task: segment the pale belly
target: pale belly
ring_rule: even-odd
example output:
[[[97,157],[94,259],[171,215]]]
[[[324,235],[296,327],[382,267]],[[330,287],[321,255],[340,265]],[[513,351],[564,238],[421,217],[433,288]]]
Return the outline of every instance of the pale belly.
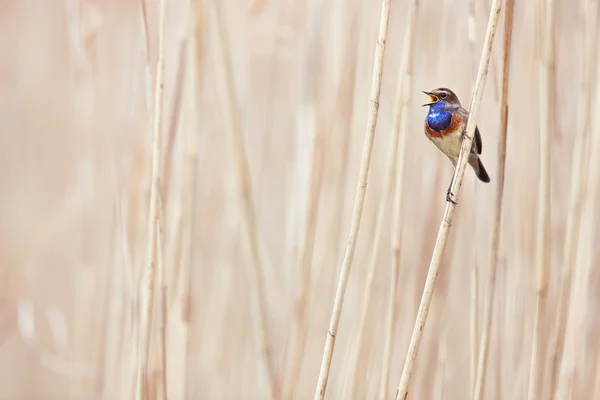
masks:
[[[456,159],[459,157],[462,143],[462,135],[459,131],[443,138],[439,138],[433,137],[426,135],[434,144],[439,150],[452,159]]]

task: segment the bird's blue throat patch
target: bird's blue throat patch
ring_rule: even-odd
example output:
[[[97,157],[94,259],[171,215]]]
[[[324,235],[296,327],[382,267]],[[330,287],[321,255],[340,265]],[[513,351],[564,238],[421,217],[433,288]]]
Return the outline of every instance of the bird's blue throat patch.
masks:
[[[439,101],[429,106],[429,112],[427,116],[427,122],[430,128],[434,130],[439,132],[442,130],[446,129],[450,126],[452,119],[452,113],[444,109],[447,103],[443,101]]]

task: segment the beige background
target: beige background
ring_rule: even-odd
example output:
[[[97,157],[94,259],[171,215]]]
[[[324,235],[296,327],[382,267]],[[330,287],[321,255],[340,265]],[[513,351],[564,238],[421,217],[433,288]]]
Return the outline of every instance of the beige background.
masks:
[[[0,399],[133,399],[140,305],[138,294],[145,261],[154,86],[157,45],[158,1],[147,1],[148,44],[140,1],[56,0],[8,0],[1,3],[0,116]],[[279,377],[283,374],[300,274],[297,263],[309,184],[311,137],[320,131],[325,156],[308,304],[308,334],[295,398],[308,399],[313,396],[349,226],[367,118],[374,51],[380,11],[380,1],[263,0],[222,2],[231,46],[236,93],[249,163],[264,274],[271,350]],[[168,280],[168,389],[171,399],[265,399],[249,301],[255,290],[247,274],[250,259],[245,238],[234,156],[226,131],[232,129],[232,103],[226,91],[222,52],[211,2],[198,1],[193,10],[185,0],[167,0],[164,126],[167,174],[161,185],[164,223],[162,253]],[[423,135],[424,95],[419,91],[444,86],[452,88],[468,108],[490,2],[475,0],[475,46],[468,39],[469,0],[422,1],[418,13],[404,176],[401,263],[394,348],[388,389],[390,399],[398,382],[452,172],[451,165]],[[537,65],[537,2],[516,1],[509,99],[510,105],[504,210],[486,399],[524,399],[527,392],[535,303],[535,250],[539,169],[539,111]],[[485,273],[488,267],[497,171],[503,24],[501,20],[478,123],[483,137],[482,160],[493,181],[483,185],[468,169],[411,386],[410,399],[466,399],[470,392],[472,350],[470,332],[473,269],[477,271],[479,322],[482,318]],[[576,144],[584,52],[584,1],[556,0],[556,131],[552,133],[552,234],[549,294],[545,330],[550,341],[563,261],[574,143]],[[393,127],[394,99],[409,0],[393,0],[387,44],[378,125],[361,229],[334,353],[327,398],[341,399],[357,338],[367,267],[382,189],[388,143]],[[598,230],[599,170],[591,170],[584,197],[579,265],[585,273],[576,293],[575,399],[592,399],[599,351],[598,302],[598,250],[594,237]],[[362,373],[358,375],[356,399],[376,399],[380,378],[390,266],[390,208],[379,253]],[[597,113],[589,137],[600,135]],[[598,154],[600,141],[592,139],[591,155]],[[542,349],[547,366],[554,349]],[[593,111],[600,91],[592,85]]]

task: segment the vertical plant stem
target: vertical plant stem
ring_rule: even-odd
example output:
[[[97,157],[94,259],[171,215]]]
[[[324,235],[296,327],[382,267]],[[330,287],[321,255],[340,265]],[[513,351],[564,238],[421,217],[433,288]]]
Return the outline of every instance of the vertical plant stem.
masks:
[[[477,246],[472,246],[472,252],[474,256],[472,261],[470,285],[471,287],[470,333],[471,347],[471,369],[470,373],[471,379],[471,390],[474,391],[477,364],[478,344],[479,335],[478,331],[479,327],[479,310],[478,303],[479,299],[478,282],[478,267],[476,259]],[[476,0],[469,0],[468,31],[468,36],[470,48],[471,63],[473,72],[473,78],[476,78],[477,74],[476,37]],[[474,89],[474,82],[470,88],[472,92]],[[474,185],[473,191],[474,196],[476,187]],[[475,82],[474,79],[470,81]]]
[[[505,307],[507,294],[506,291],[506,272],[500,274],[499,287],[499,291],[500,299],[496,302],[497,308],[497,315],[496,319],[498,322],[495,329],[497,340],[495,371],[495,376],[496,380],[495,385],[495,399],[504,399],[503,394],[505,390],[503,386],[504,374],[505,347],[504,343],[505,339],[504,327],[505,315]],[[498,259],[497,263],[501,263],[501,271],[503,270],[504,264],[503,260]]]
[[[475,389],[478,353],[479,325],[478,302],[479,298],[478,285],[478,267],[475,259],[474,258],[471,270],[471,277],[470,281],[471,285],[471,294],[470,327],[471,353],[471,372],[471,390],[473,394]]]
[[[595,229],[595,221],[598,221],[598,215],[597,205],[600,198],[600,184],[597,179],[597,174],[593,173],[600,170],[600,158],[596,157],[590,157],[590,173],[588,176],[590,194],[587,200],[588,202],[590,223],[592,230]],[[590,150],[591,154],[599,154],[600,150],[600,102],[597,95],[600,94],[600,63],[596,64],[595,103],[593,117],[593,126],[591,134],[591,139]],[[596,369],[592,368],[595,373],[593,386],[591,393],[594,399],[600,398],[600,335],[596,336],[596,354],[588,356],[594,357]],[[590,232],[587,237],[589,255],[590,259],[590,263],[589,268],[593,271],[589,271],[590,275],[594,275],[593,269],[597,266],[593,262],[598,260],[598,256],[596,242],[596,237],[593,232]],[[588,309],[595,309],[596,303],[591,299],[595,298],[591,295],[587,297],[588,301]],[[600,52],[600,48],[596,48],[596,54]],[[600,7],[598,10],[598,18],[600,18]],[[596,310],[590,310],[591,315]],[[590,278],[588,282],[592,281]]]
[[[542,326],[547,300],[548,273],[550,260],[551,198],[551,140],[554,132],[553,105],[553,75],[550,70],[553,62],[553,0],[541,0],[546,2],[545,7],[540,7],[541,14],[539,20],[544,27],[538,31],[545,33],[541,36],[543,46],[539,63],[540,136],[540,179],[538,197],[538,213],[536,251],[537,279],[536,304],[532,350],[530,366],[530,375],[528,399],[532,400],[539,398],[541,371],[543,367],[541,360],[544,338]]]
[[[341,225],[343,221],[342,215],[344,206],[346,188],[348,184],[347,173],[347,166],[349,155],[350,135],[352,123],[352,111],[358,51],[357,51],[360,32],[359,18],[363,3],[362,3],[352,11],[352,17],[347,30],[347,40],[345,40],[345,52],[343,61],[339,63],[341,75],[338,96],[338,107],[336,123],[332,132],[339,136],[336,146],[339,152],[339,173],[336,177],[335,191],[337,197],[333,204],[340,204],[335,209],[332,216],[332,227],[330,235],[331,241],[336,248],[341,238]],[[366,363],[359,362],[365,355],[366,348],[369,343],[365,338],[370,307],[370,296],[368,292],[373,286],[375,271],[371,269],[374,255],[379,246],[380,228],[382,224],[378,215],[374,229],[374,233],[365,287],[364,303],[360,313],[360,318],[356,346],[353,353],[350,357],[348,370],[351,371],[345,376],[342,398],[349,399],[355,398],[357,393],[362,388],[360,384],[364,382],[356,379],[360,367],[364,367]],[[337,258],[337,252],[333,251],[328,254]],[[382,199],[382,204],[389,198],[384,195]]]
[[[180,315],[185,327],[184,334],[184,358],[182,362],[184,379],[183,386],[184,398],[188,399],[193,396],[193,385],[194,381],[193,368],[196,358],[192,356],[198,339],[191,335],[194,324],[192,308],[192,293],[197,281],[198,269],[196,263],[196,238],[198,165],[199,131],[198,115],[199,109],[200,77],[203,64],[203,58],[205,41],[206,17],[207,4],[206,0],[190,0],[189,9],[190,26],[189,37],[187,41],[185,91],[183,126],[185,141],[183,148],[182,164],[181,197],[182,243],[182,269],[180,287],[181,292],[180,303]]]
[[[166,294],[167,296],[166,275],[164,265],[164,229],[161,223],[161,218],[164,222],[164,206],[160,200],[161,211],[159,220],[157,222],[157,253],[158,285],[161,289],[160,294],[160,306],[161,304],[160,314],[161,318],[160,323],[160,337],[159,358],[160,362],[159,366],[160,370],[156,377],[161,383],[161,392],[163,400],[167,400],[168,396],[167,371],[167,305]]]
[[[269,398],[278,399],[280,388],[275,373],[270,348],[267,315],[268,310],[265,297],[266,290],[264,280],[264,273],[260,253],[258,239],[259,235],[253,201],[253,193],[248,161],[244,146],[241,121],[238,100],[235,90],[235,84],[233,74],[228,35],[222,13],[220,1],[216,0],[212,2],[218,29],[219,44],[223,58],[222,67],[225,74],[226,96],[230,109],[231,129],[228,130],[236,164],[238,183],[241,194],[243,223],[245,232],[245,238],[249,246],[250,251],[252,271],[247,274],[254,292],[252,296],[252,305],[255,321],[256,337],[260,351],[260,357],[262,368],[267,380]]]
[[[322,124],[318,124],[312,143],[308,193],[303,226],[304,230],[300,237],[300,246],[297,259],[296,269],[300,274],[300,281],[298,297],[295,306],[296,315],[294,328],[292,332],[292,341],[286,375],[287,382],[284,386],[283,398],[293,398],[300,375],[300,371],[304,352],[307,332],[307,312],[310,299],[309,290],[314,249],[321,186],[323,175],[324,135]]]
[[[501,232],[502,208],[504,188],[508,119],[508,94],[510,70],[510,64],[514,0],[506,0],[504,34],[503,77],[501,95],[501,118],[500,135],[498,147],[497,187],[495,203],[495,210],[488,276],[482,335],[480,343],[474,394],[473,398],[479,400],[483,398],[487,365],[487,357],[489,353],[489,344],[491,333],[491,323],[494,306],[500,237]]]
[[[351,135],[353,123],[353,108],[355,96],[356,74],[361,35],[364,25],[359,22],[365,2],[360,2],[353,12],[346,44],[345,60],[342,64],[339,104],[339,111],[335,113],[340,116],[337,120],[333,130],[336,134],[335,144],[339,155],[338,173],[335,179],[336,183],[334,191],[335,197],[332,204],[337,204],[331,217],[332,222],[329,237],[334,249],[338,249],[342,236],[343,215],[345,204],[348,200],[345,195],[349,180],[347,174],[350,153]],[[322,274],[335,272],[335,268],[320,270],[315,280],[319,281],[325,279]],[[333,258],[337,263],[338,251],[333,251],[328,254],[327,262]]]
[[[159,26],[158,55],[156,77],[153,134],[152,167],[150,199],[147,222],[148,229],[147,244],[147,259],[145,275],[146,285],[140,288],[146,291],[145,307],[142,308],[140,337],[140,346],[142,357],[138,365],[136,391],[136,400],[144,399],[147,392],[148,384],[147,374],[150,357],[150,349],[152,325],[152,317],[154,309],[156,264],[156,245],[157,235],[159,190],[161,169],[160,162],[162,155],[162,115],[164,84],[164,51],[165,0],[161,0],[159,7]]]
[[[161,190],[165,195],[163,208],[164,212],[164,220],[168,220],[177,221],[169,216],[170,209],[169,196],[171,184],[171,169],[173,162],[173,151],[178,133],[181,114],[181,107],[184,78],[185,76],[187,43],[188,37],[184,36],[180,41],[178,51],[177,71],[174,82],[172,110],[170,112],[170,118],[167,125],[163,156],[161,161],[162,169],[161,175],[162,179],[161,186]],[[166,231],[171,231],[168,227]]]
[[[572,278],[578,244],[582,202],[583,178],[582,173],[586,173],[584,165],[584,159],[583,155],[586,150],[583,136],[588,134],[582,130],[584,116],[582,114],[585,105],[580,104],[579,111],[579,119],[575,134],[571,177],[571,188],[565,238],[565,245],[558,301],[558,309],[551,346],[554,351],[551,375],[552,383],[552,399],[557,395],[560,365],[562,361],[566,327],[568,319],[568,308],[571,291]],[[581,89],[582,93],[579,97],[583,103],[588,101],[589,82],[586,75],[587,64],[584,60],[584,75]],[[552,2],[548,2],[546,13],[546,23],[555,24],[548,15],[552,13]],[[553,63],[549,66],[553,69]]]
[[[395,398],[397,400],[406,399],[408,392],[408,388],[419,346],[423,333],[433,295],[442,258],[455,210],[455,204],[448,201],[438,234],[415,323],[402,375]],[[490,14],[484,43],[484,47],[479,66],[475,89],[471,104],[469,117],[464,138],[462,144],[461,150],[451,187],[451,191],[456,198],[462,183],[471,146],[480,104],[483,94],[495,34],[502,5],[501,0],[494,0]]]
[[[401,256],[402,230],[403,182],[403,170],[405,155],[405,140],[407,133],[409,104],[410,94],[412,90],[412,72],[415,22],[417,13],[418,0],[410,2],[402,59],[396,96],[396,101],[393,137],[391,145],[396,147],[394,158],[390,163],[389,176],[391,186],[395,174],[395,181],[393,209],[393,223],[391,243],[392,259],[390,273],[390,283],[386,329],[379,393],[379,399],[384,400],[387,396],[389,381],[389,375],[393,345],[394,332],[396,321],[395,317],[396,313],[397,285],[399,273]]]
[[[589,209],[594,211],[589,213],[594,216],[596,221],[598,221],[598,216],[592,213],[598,214],[597,205],[600,198],[600,184],[597,180],[597,176],[592,172],[600,170],[600,159],[597,157],[591,157],[590,173],[588,177],[588,182],[590,182],[590,190],[593,185],[593,191],[589,198]],[[596,98],[594,118],[594,127],[592,133],[592,144],[590,147],[592,154],[597,154],[600,150],[600,101]],[[596,354],[592,356],[595,358],[595,371],[594,380],[591,393],[594,399],[600,398],[600,335],[596,336]],[[590,270],[597,266],[593,262],[598,260],[596,235],[592,234],[588,235],[587,240],[589,244],[590,258]],[[600,93],[600,79],[597,78],[600,76],[600,70],[596,71],[596,93]],[[596,303],[591,300],[595,297],[588,296],[588,309],[596,307]],[[590,223],[593,227],[594,220]],[[590,276],[594,273],[590,271]],[[590,312],[591,315],[595,310]]]
[[[364,376],[359,380],[359,368],[364,371],[364,363],[359,362],[365,358],[367,343],[366,336],[369,317],[371,310],[373,289],[377,267],[377,263],[380,245],[383,232],[384,221],[389,214],[389,206],[393,193],[394,176],[398,173],[398,134],[400,127],[400,119],[403,79],[406,73],[405,59],[399,73],[399,80],[396,95],[396,104],[394,124],[394,129],[391,133],[388,147],[387,166],[381,196],[382,200],[379,205],[369,257],[365,287],[364,302],[360,314],[358,336],[354,353],[351,358],[347,382],[348,382],[343,398],[358,398],[357,383],[365,381]],[[408,36],[405,36],[403,57],[406,57]],[[407,35],[412,33],[407,27]]]
[[[468,27],[468,36],[470,51],[470,55],[472,59],[471,63],[473,76],[476,76],[478,67],[477,63],[476,48],[476,0],[469,0],[469,11],[467,27]]]
[[[348,243],[341,270],[325,346],[317,385],[314,400],[324,399],[339,322],[343,305],[343,301],[356,246],[356,241],[358,236],[367,186],[371,156],[377,121],[386,40],[389,20],[391,0],[382,0],[382,7],[378,39],[376,45],[369,112],[358,183],[356,190],[354,206]]]
[[[299,123],[297,137],[302,143],[308,138],[309,145],[307,151],[300,151],[296,159],[300,178],[297,186],[302,187],[300,196],[293,199],[300,204],[301,213],[300,230],[298,237],[298,250],[295,255],[295,269],[300,277],[293,282],[299,282],[294,308],[294,321],[290,336],[290,345],[286,363],[283,390],[283,398],[293,398],[299,382],[304,355],[308,328],[307,315],[311,297],[310,288],[315,238],[318,220],[319,203],[324,166],[325,138],[329,131],[324,121],[331,112],[319,112],[319,97],[318,72],[320,65],[319,61],[323,43],[319,39],[323,33],[326,3],[321,1],[315,6],[309,26],[309,32],[303,52],[303,58],[301,101],[297,119]],[[303,178],[305,170],[308,178]]]
[[[598,6],[596,0],[587,0],[584,5],[585,24],[583,66],[577,130],[580,147],[578,158],[574,158],[572,176],[573,187],[571,209],[569,213],[573,220],[573,230],[567,232],[574,236],[571,242],[567,236],[567,243],[571,245],[568,251],[563,268],[570,268],[568,283],[570,287],[565,295],[559,299],[565,308],[566,314],[563,319],[562,340],[558,379],[554,396],[559,399],[572,398],[576,364],[576,342],[581,339],[583,333],[576,314],[584,301],[581,297],[585,290],[585,264],[581,259],[581,244],[584,238],[581,232],[585,224],[582,224],[582,213],[586,195],[586,186],[589,169],[591,118],[592,90],[595,86],[595,76],[597,59],[596,54],[598,36],[597,31],[597,14]]]
[[[599,398],[600,394],[600,367],[598,367],[600,364],[600,352],[598,352],[596,359],[596,371],[595,378],[593,386],[593,390],[592,392],[593,398]]]

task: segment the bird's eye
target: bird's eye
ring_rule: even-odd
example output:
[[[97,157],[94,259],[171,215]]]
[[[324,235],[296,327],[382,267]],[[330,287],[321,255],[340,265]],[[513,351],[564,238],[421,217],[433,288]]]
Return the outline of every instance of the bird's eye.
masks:
[[[442,98],[446,98],[447,96],[447,94],[445,93],[441,93],[440,97]]]

